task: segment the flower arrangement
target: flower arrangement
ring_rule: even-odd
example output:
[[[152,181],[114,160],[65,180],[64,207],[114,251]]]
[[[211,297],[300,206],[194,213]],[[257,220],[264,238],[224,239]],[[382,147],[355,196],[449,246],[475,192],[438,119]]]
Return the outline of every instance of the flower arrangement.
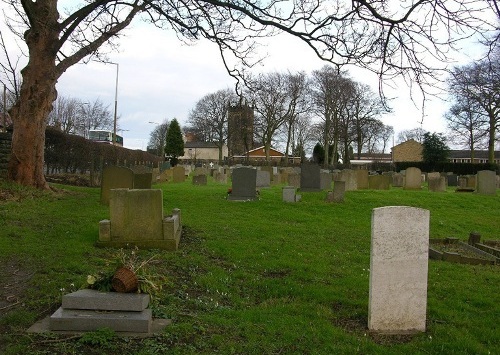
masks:
[[[85,288],[95,289],[101,291],[131,292],[148,293],[152,297],[161,290],[166,278],[157,274],[148,273],[148,266],[155,262],[157,255],[153,255],[147,259],[142,259],[138,254],[139,249],[136,247],[133,249],[119,249],[113,258],[114,262],[110,263],[111,268],[110,271],[102,271],[92,275],[87,276]]]

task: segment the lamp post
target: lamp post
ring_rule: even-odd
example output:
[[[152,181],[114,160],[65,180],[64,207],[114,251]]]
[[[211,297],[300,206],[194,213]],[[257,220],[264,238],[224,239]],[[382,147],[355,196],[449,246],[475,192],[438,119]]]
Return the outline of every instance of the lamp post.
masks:
[[[114,62],[109,62],[109,64],[117,65],[116,66],[116,74],[115,93],[114,112],[114,120],[113,139],[113,145],[116,145],[116,141],[117,121],[117,103],[118,83],[118,78],[119,68],[119,64]]]

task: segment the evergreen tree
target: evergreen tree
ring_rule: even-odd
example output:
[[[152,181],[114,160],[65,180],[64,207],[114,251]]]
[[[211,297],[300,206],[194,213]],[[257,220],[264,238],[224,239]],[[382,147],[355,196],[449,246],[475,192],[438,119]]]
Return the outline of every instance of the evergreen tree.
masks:
[[[424,163],[432,164],[446,162],[449,155],[449,149],[445,142],[445,138],[442,134],[432,133],[432,134],[428,132],[424,134],[423,143],[423,149],[422,154]]]
[[[168,129],[166,137],[165,154],[170,157],[170,161],[173,167],[178,163],[178,157],[183,156],[184,154],[184,143],[182,134],[180,126],[176,118],[174,118],[171,122]]]
[[[313,158],[314,162],[320,165],[321,165],[324,163],[325,157],[325,151],[323,147],[320,143],[317,143],[314,148],[313,151]]]

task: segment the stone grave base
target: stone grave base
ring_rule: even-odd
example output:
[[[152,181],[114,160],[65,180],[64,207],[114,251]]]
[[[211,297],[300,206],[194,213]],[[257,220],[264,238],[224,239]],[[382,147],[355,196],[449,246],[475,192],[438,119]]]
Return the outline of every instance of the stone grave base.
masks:
[[[170,319],[153,319],[151,325],[150,332],[147,333],[139,332],[120,331],[115,333],[119,336],[143,338],[151,337],[163,332],[164,328],[172,323]],[[50,315],[32,325],[27,331],[29,333],[46,333],[50,332],[56,334],[77,335],[85,333],[85,331],[65,330],[54,330],[50,329]]]
[[[429,252],[429,259],[441,260],[458,263],[475,265],[480,264],[492,265],[496,264],[500,264],[500,259],[489,253],[476,247],[463,242],[455,238],[447,238],[443,239],[430,239]]]
[[[61,307],[49,317],[37,323],[28,329],[28,332],[43,332],[43,331],[76,333],[97,330],[101,328],[108,328],[118,333],[145,335],[151,335],[165,327],[170,322],[166,319],[153,321],[151,309],[147,308],[149,304],[149,294],[102,292],[95,290],[83,289],[63,296]]]

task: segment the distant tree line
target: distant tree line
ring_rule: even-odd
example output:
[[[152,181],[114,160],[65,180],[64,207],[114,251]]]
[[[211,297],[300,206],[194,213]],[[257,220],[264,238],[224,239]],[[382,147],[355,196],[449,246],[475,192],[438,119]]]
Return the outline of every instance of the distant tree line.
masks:
[[[324,165],[336,165],[339,157],[346,164],[352,158],[359,159],[362,152],[375,153],[384,153],[394,132],[393,127],[385,125],[381,120],[382,115],[388,111],[378,94],[374,93],[369,86],[352,80],[347,71],[339,71],[330,66],[325,66],[308,76],[303,72],[274,72],[261,74],[248,78],[243,94],[245,101],[251,104],[255,112],[254,135],[255,143],[264,147],[268,157],[270,147],[279,144],[285,147],[285,155],[304,156],[307,151],[311,152],[314,145],[318,143],[323,147],[334,147],[325,151]],[[190,113],[186,129],[200,141],[216,143],[220,148],[227,143],[228,131],[228,104],[240,100],[231,90],[225,89],[207,95],[200,99]]]

